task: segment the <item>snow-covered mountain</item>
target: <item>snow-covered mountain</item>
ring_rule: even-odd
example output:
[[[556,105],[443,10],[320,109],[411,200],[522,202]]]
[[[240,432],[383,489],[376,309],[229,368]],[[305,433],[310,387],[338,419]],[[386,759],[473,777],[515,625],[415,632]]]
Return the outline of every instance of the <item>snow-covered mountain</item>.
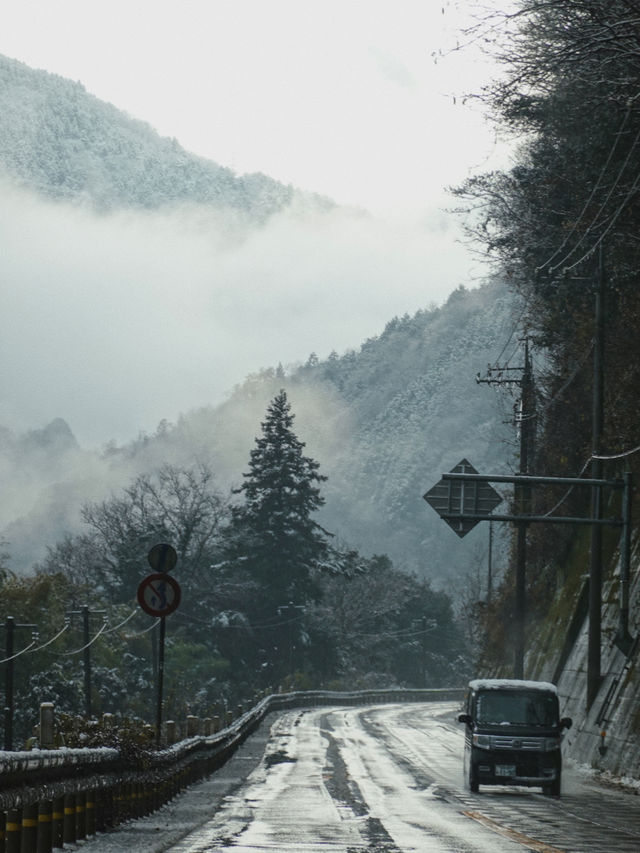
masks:
[[[187,152],[173,139],[162,137],[150,126],[89,94],[81,84],[44,71],[35,70],[17,61],[0,55],[0,169],[24,186],[52,199],[80,201],[102,210],[124,207],[151,209],[162,206],[189,203],[211,205],[237,217],[240,221],[258,223],[291,204],[326,207],[329,201],[282,184],[260,173],[238,176],[230,169]]]

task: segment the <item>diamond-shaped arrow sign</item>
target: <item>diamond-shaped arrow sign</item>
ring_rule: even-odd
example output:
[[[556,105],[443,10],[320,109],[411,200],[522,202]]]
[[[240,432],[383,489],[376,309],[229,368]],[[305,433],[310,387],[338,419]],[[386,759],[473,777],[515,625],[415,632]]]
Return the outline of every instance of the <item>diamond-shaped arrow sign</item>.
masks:
[[[444,478],[424,494],[424,498],[461,538],[467,534],[481,520],[477,518],[465,518],[465,515],[475,516],[480,515],[489,517],[494,508],[502,502],[502,497],[488,482],[461,479],[449,480]],[[450,473],[478,475],[478,471],[464,458]]]

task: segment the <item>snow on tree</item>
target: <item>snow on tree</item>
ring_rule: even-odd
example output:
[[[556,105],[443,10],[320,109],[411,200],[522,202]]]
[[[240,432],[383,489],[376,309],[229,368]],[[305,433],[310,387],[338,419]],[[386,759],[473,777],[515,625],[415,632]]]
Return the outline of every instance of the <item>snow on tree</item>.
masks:
[[[312,574],[328,552],[327,533],[311,516],[325,503],[318,485],[328,478],[319,473],[319,463],[303,454],[305,444],[299,440],[292,428],[294,417],[285,391],[281,390],[268,406],[265,420],[261,424],[262,432],[250,454],[249,471],[243,475],[245,481],[235,493],[244,495],[244,502],[233,509],[233,525],[236,555],[265,590],[265,602],[275,608],[293,603],[300,605],[319,596]]]

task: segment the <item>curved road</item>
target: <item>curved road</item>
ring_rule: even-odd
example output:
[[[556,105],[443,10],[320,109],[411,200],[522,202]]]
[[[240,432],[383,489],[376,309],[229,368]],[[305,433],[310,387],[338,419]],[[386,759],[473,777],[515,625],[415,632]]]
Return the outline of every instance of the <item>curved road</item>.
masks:
[[[462,727],[455,723],[456,702],[291,711],[277,716],[260,735],[253,735],[232,762],[254,766],[243,781],[240,777],[215,799],[216,776],[196,787],[156,815],[131,825],[131,829],[100,837],[82,846],[87,852],[133,850],[142,853],[170,850],[191,853],[277,851],[281,853],[409,853],[506,853],[510,851],[605,853],[640,850],[640,798],[627,792],[604,789],[566,768],[562,799],[545,798],[537,789],[481,787],[479,795],[465,791],[462,780]]]

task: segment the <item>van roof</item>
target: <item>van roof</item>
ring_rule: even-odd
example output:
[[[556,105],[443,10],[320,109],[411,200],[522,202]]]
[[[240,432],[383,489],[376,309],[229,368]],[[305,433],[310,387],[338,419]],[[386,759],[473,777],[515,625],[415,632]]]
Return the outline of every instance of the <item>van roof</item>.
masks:
[[[538,690],[557,694],[557,689],[555,685],[549,682],[512,679],[475,679],[469,682],[469,688],[474,691],[483,690]]]

